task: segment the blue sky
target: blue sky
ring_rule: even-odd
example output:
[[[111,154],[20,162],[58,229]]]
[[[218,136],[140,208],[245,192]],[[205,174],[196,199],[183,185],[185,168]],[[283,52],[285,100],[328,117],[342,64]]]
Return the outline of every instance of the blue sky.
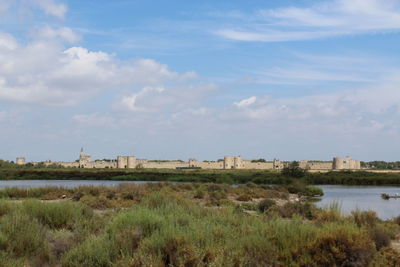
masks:
[[[284,160],[317,159],[328,160],[335,156],[349,155],[362,160],[399,160],[400,108],[400,52],[400,0],[252,1],[192,1],[64,0],[0,0],[0,139],[0,158],[12,160],[21,155],[30,160],[75,160],[81,146],[95,158],[112,158],[132,154],[140,158],[159,159],[216,159],[228,155],[240,155],[246,158],[279,158]]]

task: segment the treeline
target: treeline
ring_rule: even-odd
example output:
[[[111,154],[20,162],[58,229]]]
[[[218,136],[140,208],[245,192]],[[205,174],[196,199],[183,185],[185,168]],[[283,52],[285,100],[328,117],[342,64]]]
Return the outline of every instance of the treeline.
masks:
[[[361,165],[364,167],[376,169],[387,170],[399,170],[400,168],[400,161],[393,162],[379,161],[371,161],[369,162],[361,162]]]
[[[104,169],[100,170],[76,169],[14,169],[0,169],[0,180],[114,180],[137,181],[158,181],[181,182],[195,182],[224,183],[231,184],[252,182],[258,184],[286,184],[292,182],[292,178],[282,176],[279,172],[265,171],[253,172],[255,171],[224,171],[192,170],[188,171],[184,170],[156,170],[152,169],[130,170],[118,170]]]
[[[13,162],[14,161],[9,161],[1,160],[0,158],[0,169],[4,168],[11,169],[59,169],[66,168],[61,165],[55,164],[55,163],[47,165],[42,162],[41,162],[37,164],[28,163],[23,165],[19,165]]]
[[[308,184],[356,185],[400,185],[400,173],[375,173],[363,171],[335,171],[324,173],[309,173],[305,172],[300,176],[298,172],[286,170],[282,172],[270,171],[248,170],[167,170],[145,169],[136,170],[96,169],[30,169],[0,168],[0,179],[3,180],[114,180],[137,181],[157,181],[180,182],[199,182],[237,184],[244,184],[250,182],[257,184],[288,184],[297,181],[302,181]]]
[[[307,183],[312,184],[319,184],[342,185],[400,185],[400,173],[376,173],[364,171],[331,171],[333,172],[307,174],[304,179]]]

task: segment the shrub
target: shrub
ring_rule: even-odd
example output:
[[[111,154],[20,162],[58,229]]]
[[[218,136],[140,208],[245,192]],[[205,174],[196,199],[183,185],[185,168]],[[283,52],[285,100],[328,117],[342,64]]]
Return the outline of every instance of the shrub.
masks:
[[[30,256],[47,257],[48,253],[47,248],[47,243],[45,237],[45,230],[38,222],[38,221],[21,212],[18,211],[2,217],[0,221],[0,247],[15,256],[19,257]]]
[[[299,215],[305,218],[310,219],[314,219],[315,217],[315,213],[316,209],[315,206],[310,203],[306,202],[307,203],[297,202],[288,202],[284,204],[284,205],[273,210],[278,213],[281,217],[286,218],[291,218],[296,215]]]
[[[92,236],[85,241],[85,242],[71,250],[62,257],[62,264],[67,267],[69,266],[73,267],[82,266],[94,266],[105,267],[112,266],[112,259],[113,259],[111,242],[107,238],[101,237]]]
[[[334,224],[326,224],[318,233],[313,242],[308,245],[308,253],[313,256],[313,260],[317,266],[367,266],[373,257],[375,252],[375,248],[373,243],[366,232],[353,224]]]
[[[0,251],[0,266],[3,267],[9,267],[24,266],[28,266],[28,265],[25,259],[23,258],[16,259],[12,257],[4,251]]]
[[[360,227],[362,226],[375,227],[379,220],[379,219],[374,211],[367,211],[355,210],[351,212],[354,222]]]
[[[394,218],[393,221],[398,225],[400,225],[400,216],[398,216]]]
[[[55,258],[56,261],[59,261],[61,257],[64,253],[68,251],[72,248],[74,244],[73,239],[73,233],[65,230],[59,230],[61,231],[56,231],[49,234],[48,240],[52,254]]]
[[[390,235],[383,229],[379,227],[375,227],[370,230],[371,234],[370,234],[372,239],[374,242],[377,250],[379,250],[384,247],[388,247],[390,245],[391,241]]]
[[[106,197],[102,196],[95,197],[91,195],[85,195],[79,200],[83,203],[93,208],[98,209],[106,209],[111,207],[112,206],[110,200],[109,201]]]
[[[223,191],[213,191],[209,193],[209,196],[211,200],[215,200],[219,201],[220,200],[225,199],[227,198],[227,194]]]
[[[303,190],[298,193],[303,196],[314,197],[319,197],[324,195],[324,193],[322,189],[317,187],[310,186],[306,186]]]
[[[79,203],[64,202],[54,203],[43,203],[39,201],[34,200],[31,200],[23,202],[23,209],[25,213],[36,219],[40,222],[52,228],[58,229],[63,228],[72,228],[75,222],[84,219],[89,218],[93,216],[93,212],[85,206]]]
[[[258,185],[252,182],[247,182],[246,185],[247,187],[252,188],[257,188],[258,186]]]
[[[234,209],[234,212],[243,212],[243,210],[247,210],[256,211],[258,208],[256,204],[252,203],[241,203],[243,204],[236,205]]]
[[[112,236],[124,230],[129,229],[135,230],[139,232],[144,236],[148,236],[158,229],[163,225],[164,219],[153,211],[146,208],[138,207],[131,210],[121,213],[110,222],[107,227],[106,230],[109,235]]]
[[[284,167],[282,170],[282,175],[288,177],[297,178],[301,178],[303,177],[307,174],[307,170],[303,169],[299,167],[299,162],[295,161],[294,161],[289,164],[289,165]]]
[[[312,186],[308,186],[302,182],[301,181],[297,181],[287,186],[288,192],[294,194],[298,194],[302,196],[312,197],[316,197],[323,196],[323,190],[317,187]]]
[[[0,200],[0,217],[9,213],[13,210],[12,204],[9,203],[9,202],[2,200]]]
[[[251,201],[252,199],[252,197],[248,194],[242,194],[236,198],[236,200],[241,201]]]
[[[376,254],[373,260],[370,264],[369,266],[372,267],[383,267],[381,266],[390,267],[396,267],[400,266],[400,252],[393,248],[383,248]]]
[[[276,205],[276,202],[273,200],[269,199],[265,199],[259,202],[257,207],[259,211],[263,213],[267,211],[271,207]]]
[[[203,190],[199,189],[197,189],[194,194],[194,198],[199,199],[203,199],[205,195],[205,192]]]

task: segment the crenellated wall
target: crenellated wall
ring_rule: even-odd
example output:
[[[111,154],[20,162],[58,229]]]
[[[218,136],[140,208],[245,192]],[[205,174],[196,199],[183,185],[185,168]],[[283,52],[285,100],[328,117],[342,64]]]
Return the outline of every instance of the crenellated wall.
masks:
[[[131,169],[137,168],[158,169],[196,168],[207,169],[223,169],[227,170],[234,169],[276,170],[282,170],[286,164],[277,159],[267,162],[253,162],[249,160],[244,160],[239,156],[225,156],[223,161],[209,161],[200,162],[192,158],[186,162],[180,161],[150,161],[137,158],[133,156],[118,156],[116,160],[101,160],[91,161],[90,155],[84,154],[82,149],[79,158],[76,162],[55,162],[47,161],[42,163],[48,166],[54,164],[63,166],[69,168],[108,168]],[[360,161],[353,160],[349,157],[343,158],[335,157],[332,162],[307,161],[303,160],[299,162],[300,167],[309,170],[345,170],[343,169],[357,170],[361,168]],[[23,157],[19,157],[16,162],[20,165],[23,165],[27,163]],[[36,162],[29,162],[33,164],[40,164]]]

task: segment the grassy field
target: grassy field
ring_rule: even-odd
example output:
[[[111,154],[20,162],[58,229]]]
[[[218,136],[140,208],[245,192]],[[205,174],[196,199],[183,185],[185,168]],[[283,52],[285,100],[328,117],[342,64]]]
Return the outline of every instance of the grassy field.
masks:
[[[115,187],[83,187],[72,189],[51,187],[24,190],[15,188],[0,190],[0,266],[7,266],[400,266],[400,253],[390,246],[398,236],[400,219],[380,221],[373,212],[354,211],[351,216],[342,216],[337,206],[321,210],[306,201],[301,201],[301,196],[289,193],[289,187],[270,187],[251,184],[235,187],[217,184],[175,184],[161,183],[140,185],[125,184]]]
[[[41,180],[105,180],[140,181],[159,181],[182,182],[205,182],[214,183],[243,184],[248,182],[252,182],[258,184],[288,184],[294,181],[299,180],[309,184],[332,184],[355,185],[400,185],[400,173],[380,173],[361,171],[334,171],[323,173],[308,173],[302,178],[295,178],[286,176],[278,171],[248,170],[180,170],[158,169],[140,169],[136,170],[112,169],[53,169],[49,168],[43,169],[21,168],[0,168],[0,180],[17,180],[21,179],[32,180],[36,179]]]

